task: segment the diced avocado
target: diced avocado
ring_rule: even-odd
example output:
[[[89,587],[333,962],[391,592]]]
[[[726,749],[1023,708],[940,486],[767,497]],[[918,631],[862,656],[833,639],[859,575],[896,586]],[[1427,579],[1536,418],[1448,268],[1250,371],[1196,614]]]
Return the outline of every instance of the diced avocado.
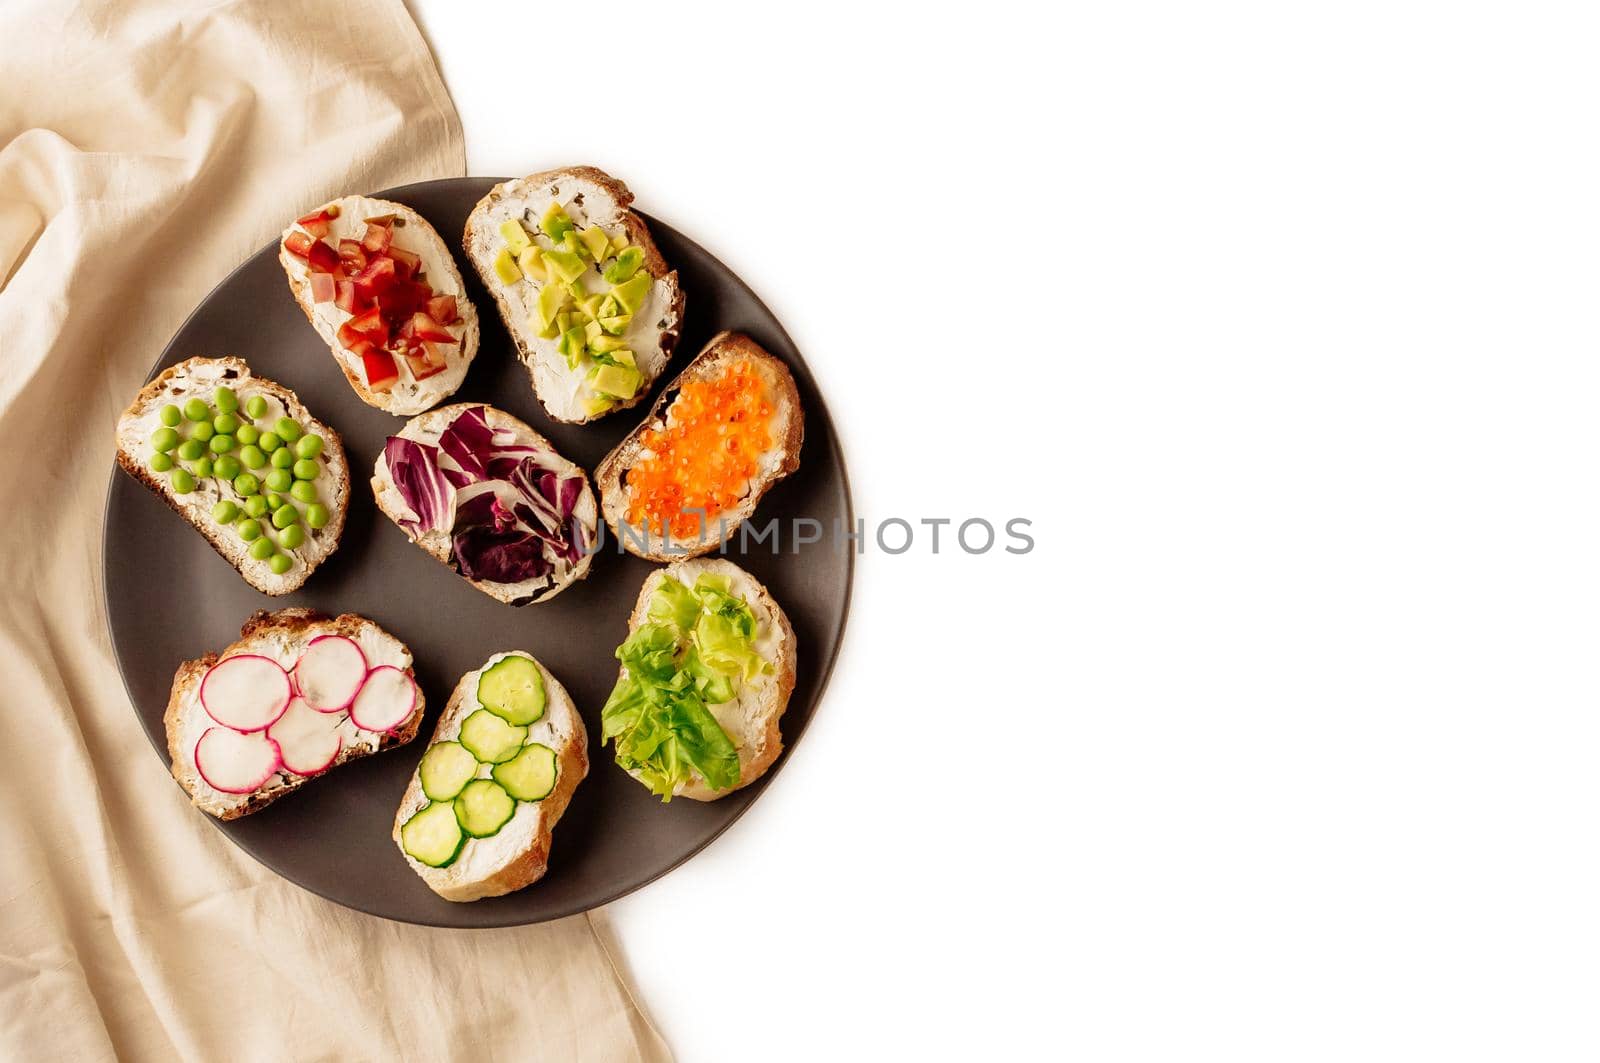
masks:
[[[566,348],[566,352],[570,357],[574,355],[581,357],[586,348],[586,340],[583,327],[579,324],[568,329],[563,335],[563,340]]]
[[[548,325],[538,330],[539,337],[545,339],[556,339],[560,334],[559,327],[553,322]],[[535,325],[537,322],[530,319]]]
[[[558,202],[552,201],[541,219],[540,228],[553,242],[560,243],[566,234],[574,228],[572,221]]]
[[[622,349],[627,341],[620,337],[607,334],[603,331],[603,327],[599,327],[599,322],[593,322],[600,334],[590,339],[589,345],[591,349],[600,352],[612,352]]]
[[[615,336],[621,336],[627,329],[631,321],[632,314],[609,317],[603,317],[599,319],[603,329],[609,334]]]
[[[520,255],[522,251],[531,245],[531,238],[518,219],[510,218],[499,225],[499,231],[509,249],[513,255]]]
[[[567,292],[556,284],[545,284],[539,292],[536,304],[536,315],[539,321],[541,334],[555,324],[559,313],[567,301]]]
[[[560,250],[547,250],[542,253],[546,267],[552,279],[558,280],[564,283],[574,281],[583,274],[587,267],[583,260],[576,254]]]
[[[515,284],[523,279],[522,273],[509,247],[502,247],[496,256],[493,264],[495,273],[502,284],[507,285]]]
[[[641,248],[631,247],[621,253],[613,263],[605,269],[603,275],[605,280],[614,284],[618,284],[627,280],[635,275],[642,264],[644,256]]]
[[[647,274],[637,275],[613,288],[611,293],[626,312],[632,314],[642,306],[651,288],[652,278]]]
[[[587,255],[587,249],[583,243],[577,231],[574,229],[567,232],[561,242],[562,249],[581,258]]]
[[[580,233],[582,242],[596,263],[603,262],[606,258],[610,243],[609,238],[600,227],[592,225]]]
[[[606,338],[603,330],[597,320],[588,320],[584,326],[585,340],[587,346],[594,350],[596,341],[601,339]]]
[[[611,357],[620,364],[632,367],[637,365],[634,354],[631,350],[625,349],[618,349],[611,352]]]
[[[626,229],[622,229],[611,236],[612,250],[612,254],[619,255],[630,246],[629,238]]]
[[[616,316],[622,312],[620,307],[613,296],[607,294],[603,298],[596,312],[596,318],[603,318]]]
[[[588,298],[589,294],[581,278],[570,282],[565,285],[575,303],[580,304]]]
[[[584,407],[586,415],[593,416],[602,413],[611,407],[615,401],[612,397],[605,395],[597,395],[585,400]]]
[[[531,244],[518,253],[517,263],[523,274],[529,278],[544,283],[548,278],[540,250]]]
[[[638,389],[641,377],[636,368],[618,365],[600,365],[594,374],[591,382],[596,391],[623,399],[631,398]]]
[[[579,310],[588,320],[596,320],[600,315],[600,306],[604,299],[603,295],[589,295],[579,302]]]

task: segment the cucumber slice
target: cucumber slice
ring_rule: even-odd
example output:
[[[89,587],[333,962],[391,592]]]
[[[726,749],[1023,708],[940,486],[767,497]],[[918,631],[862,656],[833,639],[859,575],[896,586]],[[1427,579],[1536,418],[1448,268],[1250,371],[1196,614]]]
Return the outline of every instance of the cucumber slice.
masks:
[[[477,697],[483,707],[513,725],[527,725],[537,721],[545,714],[546,694],[542,673],[538,665],[528,658],[510,654],[480,675]]]
[[[475,838],[486,838],[495,834],[514,816],[516,803],[501,785],[491,780],[476,779],[467,784],[453,803],[454,817],[466,833]]]
[[[557,777],[557,758],[554,749],[539,743],[530,743],[522,748],[515,758],[492,769],[493,778],[501,784],[510,795],[521,801],[539,801],[553,790]]]
[[[429,867],[445,867],[454,861],[462,848],[465,838],[452,805],[448,802],[430,804],[413,815],[401,828],[401,840],[405,853]]]
[[[513,758],[521,747],[527,736],[527,728],[512,725],[486,709],[480,709],[472,713],[463,720],[458,738],[461,745],[481,762],[491,764],[503,763]]]
[[[475,757],[458,742],[445,741],[436,743],[425,752],[418,769],[422,790],[432,801],[451,801],[476,774],[479,764]]]

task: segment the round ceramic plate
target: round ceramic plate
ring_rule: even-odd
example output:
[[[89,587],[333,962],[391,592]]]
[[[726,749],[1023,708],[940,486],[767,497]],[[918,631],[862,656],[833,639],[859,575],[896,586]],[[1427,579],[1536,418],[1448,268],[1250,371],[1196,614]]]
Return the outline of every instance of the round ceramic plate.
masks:
[[[736,534],[725,555],[766,583],[797,631],[800,676],[781,724],[786,752],[761,781],[715,802],[660,801],[622,771],[599,743],[599,712],[618,674],[614,650],[626,634],[628,616],[652,564],[606,546],[586,578],[548,602],[515,609],[487,597],[413,545],[376,508],[366,482],[386,438],[405,422],[360,402],[290,294],[274,244],[260,250],[223,281],[180,328],[150,374],[193,356],[242,355],[256,373],[294,389],[313,414],[342,433],[352,468],[352,499],[341,545],[296,593],[273,599],[259,593],[153,493],[114,469],[108,496],[103,571],[110,634],[130,699],[159,756],[168,759],[162,717],[178,664],[229,645],[253,611],[296,606],[368,616],[409,645],[429,708],[418,739],[409,745],[344,765],[255,814],[216,826],[254,858],[298,885],[351,908],[393,919],[440,926],[486,927],[527,924],[581,912],[620,897],[678,866],[726,830],[778,775],[816,708],[840,645],[851,589],[853,553],[830,533],[854,524],[839,445],[814,380],[782,326],[744,283],[705,250],[664,224],[648,220],[661,252],[679,274],[687,299],[681,342],[657,392],[721,329],[743,330],[788,364],[798,384],[807,423],[801,468],[762,499],[754,521],[780,520],[781,539],[743,548]],[[507,896],[458,905],[436,897],[408,867],[389,835],[396,807],[456,680],[498,650],[531,651],[563,682],[582,712],[590,734],[590,771],[555,831],[548,873],[541,881]],[[419,210],[452,247],[483,324],[482,347],[454,401],[486,401],[528,422],[588,471],[642,419],[649,403],[581,427],[554,422],[542,411],[492,301],[458,250],[466,216],[496,180],[468,177],[421,183],[377,193]],[[789,532],[797,517],[820,521],[822,541],[797,544]]]

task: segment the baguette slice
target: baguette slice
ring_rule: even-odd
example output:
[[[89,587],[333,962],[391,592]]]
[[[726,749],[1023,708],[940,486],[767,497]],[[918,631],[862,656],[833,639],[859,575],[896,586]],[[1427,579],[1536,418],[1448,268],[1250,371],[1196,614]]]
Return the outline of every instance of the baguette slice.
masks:
[[[196,357],[170,367],[143,388],[119,420],[116,433],[118,465],[153,491],[206,537],[216,551],[232,564],[252,587],[268,595],[280,596],[298,589],[321,562],[338,547],[348,506],[350,475],[341,437],[333,428],[313,418],[294,393],[275,382],[253,375],[244,360],[234,357],[210,359]],[[235,391],[242,405],[249,396],[260,395],[268,401],[269,413],[256,423],[269,425],[283,415],[298,421],[306,432],[320,435],[324,441],[322,475],[316,482],[331,519],[322,529],[305,528],[306,542],[299,549],[287,552],[292,566],[282,574],[272,572],[268,562],[250,557],[249,547],[232,528],[224,527],[212,517],[212,507],[222,499],[242,504],[243,498],[221,477],[197,478],[196,490],[181,496],[173,491],[169,477],[151,470],[151,435],[162,426],[158,413],[167,404],[183,405],[188,398],[198,397],[210,403],[216,387],[226,385]],[[265,476],[267,468],[254,471]]]
[[[388,665],[412,674],[412,656],[408,647],[372,621],[349,613],[330,619],[309,609],[291,608],[275,612],[257,611],[242,626],[240,639],[221,651],[179,665],[164,718],[172,773],[197,808],[221,820],[231,820],[257,811],[302,786],[309,778],[282,769],[249,795],[229,793],[212,788],[199,773],[194,756],[195,745],[205,731],[217,725],[206,712],[199,695],[201,680],[218,661],[243,653],[270,657],[289,671],[312,640],[323,635],[341,635],[355,640],[372,668]],[[420,687],[413,713],[400,725],[388,733],[361,730],[343,713],[339,725],[344,742],[334,762],[323,773],[351,760],[408,743],[416,736],[425,708]]]
[[[770,673],[742,683],[734,700],[707,707],[734,744],[741,765],[738,784],[723,790],[712,790],[698,774],[675,788],[672,794],[700,801],[716,800],[754,782],[767,771],[783,750],[779,723],[797,679],[797,639],[787,616],[767,589],[749,573],[725,559],[687,559],[655,571],[646,579],[628,623],[630,635],[648,620],[650,599],[664,578],[671,577],[691,588],[703,572],[728,577],[732,591],[750,604],[758,624],[753,648],[774,667]],[[619,668],[619,678],[627,676],[626,666]],[[628,773],[639,779],[637,770]]]
[[[509,442],[547,451],[552,463],[562,468],[564,476],[575,474],[585,479],[574,512],[586,538],[576,562],[569,565],[558,564],[552,576],[507,583],[466,577],[455,554],[449,527],[414,534],[404,524],[416,517],[395,482],[385,452],[379,451],[371,484],[378,507],[424,551],[459,574],[479,590],[504,603],[520,606],[550,598],[587,575],[595,550],[599,512],[585,470],[561,456],[547,439],[517,418],[494,407],[467,403],[435,409],[410,420],[396,435],[430,446],[436,446],[441,435],[459,415],[476,407],[484,410],[490,428],[505,434]]]
[[[667,363],[678,340],[684,302],[676,271],[669,270],[642,219],[628,208],[634,197],[623,183],[595,168],[582,166],[542,172],[496,185],[478,204],[467,220],[464,237],[466,254],[497,302],[505,324],[530,375],[534,392],[552,419],[580,424],[641,403]],[[538,224],[552,201],[560,203],[579,229],[597,224],[608,232],[625,229],[630,242],[644,250],[643,270],[655,278],[645,304],[635,313],[623,336],[633,353],[642,380],[632,397],[593,413],[585,405],[597,394],[587,381],[588,367],[570,368],[555,339],[539,337],[537,323],[529,324],[543,282],[527,278],[507,286],[495,273],[494,262],[505,242],[499,227],[510,218],[520,220],[540,247],[549,247],[550,240],[538,231]],[[604,284],[592,264],[582,278],[592,292]]]
[[[518,801],[513,818],[489,838],[468,838],[452,863],[439,869],[420,863],[405,852],[400,830],[408,819],[431,802],[422,790],[420,772],[414,772],[396,815],[392,834],[406,861],[435,893],[447,900],[462,902],[501,895],[523,888],[540,879],[547,870],[554,827],[566,809],[577,786],[588,773],[587,731],[569,695],[553,674],[527,652],[512,651],[493,654],[482,667],[462,677],[437,723],[431,743],[457,740],[463,720],[480,707],[476,691],[481,674],[507,656],[520,656],[536,663],[543,677],[546,693],[545,715],[529,726],[526,742],[537,742],[552,748],[557,754],[557,776],[554,789],[540,801]],[[489,778],[490,767],[480,765],[478,778]]]
[[[458,390],[478,349],[480,328],[477,313],[466,292],[464,281],[448,247],[431,225],[413,209],[396,202],[353,195],[333,200],[309,212],[308,216],[336,207],[339,215],[331,220],[325,242],[337,247],[339,239],[362,240],[368,218],[395,216],[394,246],[421,256],[421,273],[436,295],[455,296],[459,321],[446,327],[460,342],[446,357],[446,369],[418,381],[405,358],[396,356],[399,378],[386,392],[369,389],[362,359],[339,343],[338,328],[353,317],[332,302],[315,303],[310,288],[310,270],[307,261],[291,253],[284,245],[293,233],[304,231],[298,222],[286,228],[280,241],[280,259],[296,302],[326,344],[353,389],[366,404],[398,416],[412,416],[439,403]]]
[[[662,393],[647,418],[601,461],[596,470],[596,482],[601,494],[603,516],[612,533],[627,551],[658,562],[698,556],[719,548],[752,513],[767,490],[799,467],[804,434],[804,416],[795,383],[786,365],[744,334],[726,331],[715,336]],[[682,386],[689,381],[712,379],[739,359],[749,362],[765,384],[765,397],[773,411],[769,446],[756,460],[756,469],[743,496],[731,510],[705,516],[703,533],[697,516],[695,531],[684,537],[627,521],[631,498],[627,482],[628,471],[649,453],[643,438],[646,432],[663,428],[674,418],[673,405]]]

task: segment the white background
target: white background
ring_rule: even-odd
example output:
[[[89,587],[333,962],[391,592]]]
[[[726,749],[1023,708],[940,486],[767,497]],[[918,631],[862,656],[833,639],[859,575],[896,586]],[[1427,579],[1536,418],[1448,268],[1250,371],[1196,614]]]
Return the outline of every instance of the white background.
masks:
[[[1539,4],[1108,4],[1052,18],[1043,4],[904,5],[468,4],[413,0],[462,115],[471,174],[509,175],[585,161],[624,177],[644,208],[694,237],[746,278],[786,324],[827,394],[863,517],[1031,517],[1038,546],[1030,556],[866,553],[840,667],[805,739],[753,811],[700,857],[608,911],[645,1007],[684,1061],[1071,1057],[1096,1060],[1593,1059],[1600,1050],[1600,886],[1596,638],[1600,624],[1596,316],[1600,72],[1594,21]]]

